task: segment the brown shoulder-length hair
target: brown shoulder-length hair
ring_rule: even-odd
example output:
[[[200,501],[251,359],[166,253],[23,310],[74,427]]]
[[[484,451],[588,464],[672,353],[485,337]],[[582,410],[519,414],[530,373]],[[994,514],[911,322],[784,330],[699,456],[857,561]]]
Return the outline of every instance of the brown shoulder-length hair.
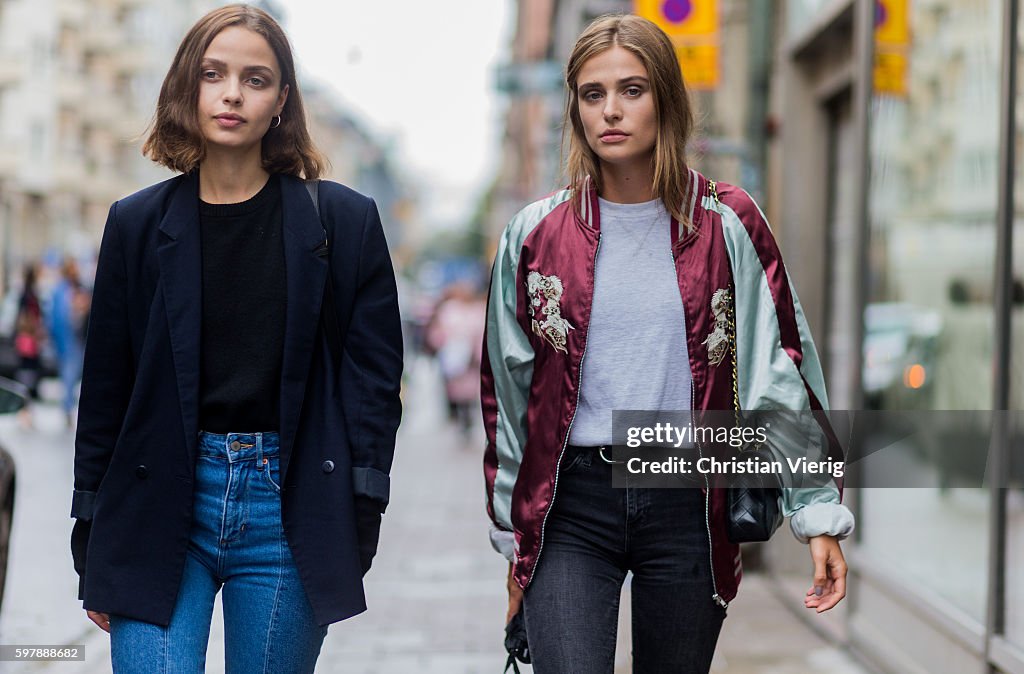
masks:
[[[307,129],[303,102],[296,80],[294,62],[289,42],[279,24],[263,10],[243,4],[233,4],[213,10],[200,19],[190,30],[183,40],[162,85],[155,114],[142,149],[144,155],[172,170],[188,173],[197,167],[206,155],[206,142],[200,130],[198,116],[198,97],[202,58],[214,38],[225,28],[239,26],[261,35],[273,50],[281,69],[280,87],[289,86],[289,93],[281,115],[280,125],[267,132],[262,139],[262,166],[268,172],[289,174],[310,179],[318,178],[327,170],[327,160],[314,146]]]
[[[623,47],[637,56],[646,68],[650,82],[658,126],[654,154],[654,195],[662,200],[666,208],[677,221],[689,228],[688,208],[683,207],[690,200],[691,182],[686,157],[686,146],[693,132],[695,123],[693,111],[674,48],[668,36],[650,20],[629,14],[612,14],[598,17],[580,35],[570,55],[566,71],[567,99],[563,123],[563,156],[568,138],[566,170],[574,201],[578,207],[588,175],[599,192],[603,185],[599,158],[587,142],[579,110],[578,85],[579,73],[587,60],[615,46]]]

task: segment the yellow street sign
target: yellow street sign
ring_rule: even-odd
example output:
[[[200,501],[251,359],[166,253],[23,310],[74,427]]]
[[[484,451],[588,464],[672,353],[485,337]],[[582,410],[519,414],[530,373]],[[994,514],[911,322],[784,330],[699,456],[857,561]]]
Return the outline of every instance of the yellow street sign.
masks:
[[[689,88],[706,90],[717,87],[720,77],[719,54],[719,33],[718,0],[634,0],[634,12],[658,25],[670,38],[674,44],[684,79]]]
[[[718,85],[719,75],[718,45],[692,45],[676,47],[676,51],[686,86],[691,89],[702,90],[712,90]]]
[[[718,31],[718,13],[717,0],[634,0],[635,13],[654,22],[672,38],[681,37],[714,37]]]
[[[907,74],[908,60],[905,54],[896,51],[891,52],[878,50],[875,55],[874,78],[874,87],[876,93],[902,97],[907,94]]]
[[[873,75],[875,92],[879,94],[902,97],[907,95],[907,86],[911,41],[909,11],[910,0],[875,0],[875,62]]]
[[[880,45],[897,46],[907,46],[910,42],[910,28],[908,14],[908,0],[876,0],[875,9],[875,35],[876,43]]]

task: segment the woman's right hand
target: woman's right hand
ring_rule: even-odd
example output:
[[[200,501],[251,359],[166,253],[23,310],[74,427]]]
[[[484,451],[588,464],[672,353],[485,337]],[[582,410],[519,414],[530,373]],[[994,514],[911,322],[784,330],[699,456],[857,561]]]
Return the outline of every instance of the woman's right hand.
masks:
[[[508,605],[505,624],[507,625],[520,610],[523,598],[523,591],[513,577],[513,566],[510,562],[507,579]]]
[[[86,610],[87,614],[90,620],[91,620],[100,628],[106,632],[110,632],[109,614]]]

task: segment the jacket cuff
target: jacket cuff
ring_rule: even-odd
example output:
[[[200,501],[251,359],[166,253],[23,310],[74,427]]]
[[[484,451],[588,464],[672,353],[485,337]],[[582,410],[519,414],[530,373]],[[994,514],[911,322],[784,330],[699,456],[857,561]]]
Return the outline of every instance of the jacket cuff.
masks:
[[[355,496],[364,496],[380,502],[380,513],[384,512],[389,502],[390,478],[386,473],[371,467],[352,467],[352,474],[353,488]]]
[[[514,562],[515,553],[514,548],[514,533],[511,531],[507,531],[499,528],[492,523],[490,527],[489,535],[491,544],[493,549],[501,554],[510,562]]]
[[[795,537],[802,543],[808,543],[810,538],[821,535],[828,535],[833,536],[840,540],[847,538],[853,531],[855,527],[855,522],[853,514],[846,506],[839,503],[828,503],[820,502],[810,504],[801,508],[794,513],[790,520],[790,527]]]
[[[73,490],[73,496],[70,517],[85,521],[92,520],[95,504],[96,491]]]

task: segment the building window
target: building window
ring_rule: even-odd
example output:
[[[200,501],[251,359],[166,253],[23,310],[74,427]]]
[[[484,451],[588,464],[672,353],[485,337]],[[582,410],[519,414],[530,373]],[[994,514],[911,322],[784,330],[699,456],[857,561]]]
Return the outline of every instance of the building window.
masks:
[[[966,487],[988,450],[990,432],[986,415],[956,414],[956,410],[987,410],[992,408],[995,313],[993,278],[995,263],[999,93],[998,88],[1001,0],[909,2],[910,36],[905,92],[874,97],[871,115],[871,153],[869,302],[865,312],[864,396],[868,407],[884,410],[918,410],[931,429],[895,443],[885,451],[902,455],[908,479],[939,487],[864,490],[861,527],[865,551],[885,562],[897,576],[947,600],[984,625],[987,589],[989,494],[984,488]],[[927,4],[944,6],[937,12]]]

